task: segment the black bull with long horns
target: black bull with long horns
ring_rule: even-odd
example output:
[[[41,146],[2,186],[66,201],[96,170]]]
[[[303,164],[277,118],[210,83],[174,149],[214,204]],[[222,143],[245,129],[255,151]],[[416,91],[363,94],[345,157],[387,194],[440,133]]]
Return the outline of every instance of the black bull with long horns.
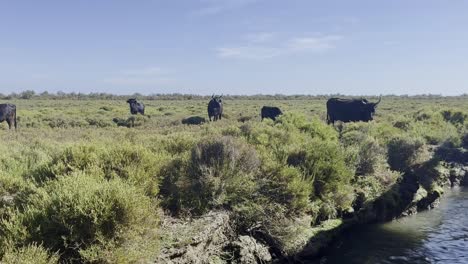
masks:
[[[377,106],[381,101],[381,96],[378,101],[374,103],[369,101],[365,99],[349,99],[331,98],[326,102],[327,110],[327,120],[328,124],[333,123],[333,125],[335,121],[350,122],[361,121],[367,122],[373,120],[373,116],[375,112]]]

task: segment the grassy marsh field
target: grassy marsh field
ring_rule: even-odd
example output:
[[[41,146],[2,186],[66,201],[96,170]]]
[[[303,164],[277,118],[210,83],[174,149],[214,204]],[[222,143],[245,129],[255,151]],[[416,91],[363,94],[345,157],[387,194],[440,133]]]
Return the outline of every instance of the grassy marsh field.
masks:
[[[432,158],[431,148],[442,147],[463,151],[468,147],[468,97],[444,97],[432,96],[410,97],[384,96],[378,108],[374,122],[339,124],[334,127],[326,124],[326,97],[298,97],[265,98],[256,97],[226,97],[224,101],[224,117],[221,121],[196,125],[183,125],[182,119],[192,116],[207,117],[207,98],[160,100],[139,99],[146,104],[146,116],[131,117],[124,98],[106,99],[44,99],[40,98],[1,100],[17,105],[18,131],[8,131],[6,123],[1,123],[0,168],[0,255],[4,263],[54,263],[58,262],[123,263],[145,263],[156,261],[164,248],[178,248],[188,243],[181,233],[176,238],[160,225],[164,219],[194,219],[213,211],[228,211],[231,216],[234,235],[251,234],[253,229],[268,235],[284,255],[294,255],[305,244],[297,242],[297,238],[310,239],[312,228],[341,221],[348,214],[358,211],[389,192],[405,173]],[[279,106],[285,114],[275,122],[268,120],[260,122],[260,108],[265,105]],[[213,257],[213,262],[222,263],[232,261],[232,247],[226,247]],[[439,192],[444,183],[434,179],[427,184],[421,183],[421,187],[426,193]],[[399,198],[391,195],[392,202],[397,203]]]

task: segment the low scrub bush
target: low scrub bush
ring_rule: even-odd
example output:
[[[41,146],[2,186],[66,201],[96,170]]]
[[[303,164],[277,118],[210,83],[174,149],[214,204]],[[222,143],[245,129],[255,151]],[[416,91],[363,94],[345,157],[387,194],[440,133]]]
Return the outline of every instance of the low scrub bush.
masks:
[[[445,110],[441,112],[441,114],[445,121],[449,122],[455,125],[463,125],[468,118],[468,114],[465,113],[460,111],[446,110]]]
[[[424,145],[424,140],[419,138],[403,137],[398,137],[391,140],[388,145],[388,161],[389,165],[392,170],[402,171],[406,170],[417,163],[420,153]]]
[[[346,163],[346,153],[337,142],[314,139],[302,150],[296,151],[291,153],[288,158],[288,163],[301,169],[306,180],[311,182],[313,189],[313,195],[321,199],[325,200],[337,198],[335,202],[338,208],[343,209],[349,207],[352,201],[353,197],[348,197],[351,199],[341,199],[341,197],[345,197],[348,190],[342,186],[349,186],[350,182],[354,173]],[[334,197],[327,194],[334,193]]]
[[[152,229],[157,220],[154,206],[151,201],[143,192],[119,179],[114,179],[109,181],[81,173],[75,173],[69,176],[60,177],[56,180],[48,182],[44,187],[28,198],[27,205],[23,210],[12,210],[9,216],[1,220],[0,229],[2,236],[0,240],[2,245],[13,245],[17,247],[27,246],[36,243],[41,245],[53,252],[58,252],[63,260],[99,261],[108,261],[96,252],[96,247],[101,249],[101,253],[106,253],[122,246],[122,240],[130,235],[142,234]],[[95,259],[86,259],[91,256]]]
[[[130,116],[130,117],[126,119],[124,118],[120,118],[116,117],[111,120],[118,126],[125,127],[136,127],[141,126],[148,121],[148,118],[143,116],[138,116],[140,115],[136,116]]]
[[[87,117],[86,120],[90,126],[99,127],[108,127],[113,126],[112,122],[109,121],[105,119],[94,117]]]
[[[98,144],[83,144],[67,147],[63,152],[56,155],[50,163],[40,169],[36,174],[36,180],[42,181],[59,176],[81,171],[95,175],[97,177],[103,177],[107,179],[120,178],[143,188],[148,195],[153,196],[157,195],[158,191],[158,184],[159,172],[162,166],[168,161],[168,157],[161,153],[156,154],[139,145],[133,145],[129,143],[123,143],[125,144],[108,147]]]
[[[52,254],[41,246],[34,244],[32,244],[27,246],[19,248],[8,248],[4,254],[2,260],[1,258],[1,263],[10,264],[55,264],[59,263],[59,256],[56,254]]]
[[[266,174],[269,175],[261,181],[261,187],[259,188],[259,192],[273,203],[279,204],[283,206],[288,214],[299,214],[307,212],[310,208],[310,199],[313,192],[313,184],[309,181],[305,180],[302,173],[298,168],[290,166],[278,166],[276,169]]]
[[[231,137],[226,136],[219,139],[204,141],[197,144],[192,150],[189,162],[189,173],[191,178],[192,190],[198,205],[195,210],[199,212],[205,211],[211,207],[217,207],[237,203],[250,198],[255,189],[255,183],[253,180],[259,169],[260,161],[254,149],[242,142]]]

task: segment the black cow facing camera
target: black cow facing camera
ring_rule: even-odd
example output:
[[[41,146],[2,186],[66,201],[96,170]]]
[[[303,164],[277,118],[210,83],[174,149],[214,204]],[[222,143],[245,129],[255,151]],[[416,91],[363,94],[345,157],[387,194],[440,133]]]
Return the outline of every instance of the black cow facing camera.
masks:
[[[130,98],[132,99],[129,99],[125,102],[129,103],[130,109],[130,113],[133,115],[135,115],[139,113],[143,115],[144,115],[145,107],[143,103],[137,101],[135,98]]]
[[[216,96],[214,94],[208,104],[208,117],[211,122],[213,117],[213,121],[221,120],[223,111],[223,106],[222,95],[220,96]]]

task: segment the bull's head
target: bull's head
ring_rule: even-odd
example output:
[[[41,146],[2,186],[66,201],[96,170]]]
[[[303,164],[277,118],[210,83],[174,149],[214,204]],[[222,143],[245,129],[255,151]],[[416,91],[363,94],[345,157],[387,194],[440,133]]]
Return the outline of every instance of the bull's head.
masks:
[[[213,98],[210,100],[220,103],[222,103],[222,95],[218,96],[216,96],[213,94],[211,98]]]
[[[137,102],[138,101],[134,98],[131,98],[126,101],[126,102],[130,104],[133,104]]]
[[[373,120],[373,117],[375,113],[376,108],[381,101],[381,95],[376,103],[371,103],[364,99],[362,102],[363,102],[363,108],[362,117],[364,121],[369,121]]]

